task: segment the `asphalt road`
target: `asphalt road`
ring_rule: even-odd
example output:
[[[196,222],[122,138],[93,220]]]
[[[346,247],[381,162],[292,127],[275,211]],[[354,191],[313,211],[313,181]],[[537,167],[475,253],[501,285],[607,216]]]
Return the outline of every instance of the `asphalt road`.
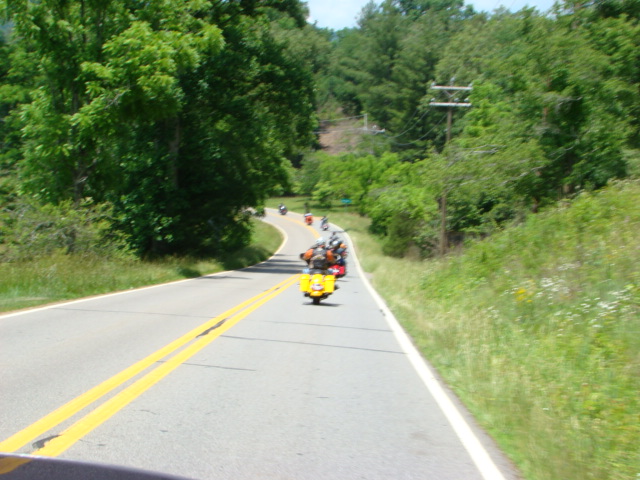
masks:
[[[284,245],[271,260],[251,268],[0,316],[0,451],[25,453],[139,468],[197,479],[465,479],[516,479],[513,469],[420,358],[392,316],[358,271],[356,259],[351,256],[346,277],[338,282],[340,289],[316,307],[298,291],[297,279],[303,265],[297,256],[320,235],[317,229],[305,226],[300,215],[279,216],[272,210],[265,219],[284,232]]]

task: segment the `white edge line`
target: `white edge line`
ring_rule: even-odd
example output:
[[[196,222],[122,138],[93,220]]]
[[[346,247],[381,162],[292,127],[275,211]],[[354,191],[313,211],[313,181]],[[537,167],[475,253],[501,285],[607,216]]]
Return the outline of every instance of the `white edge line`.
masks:
[[[356,267],[365,285],[382,311],[395,336],[421,379],[446,417],[484,479],[489,480],[505,480],[505,478],[458,409],[451,400],[434,374],[431,368],[419,352],[408,335],[388,307],[383,299],[371,285],[362,268],[356,254],[354,245],[347,232],[340,228],[349,241],[352,247],[351,257],[355,260]]]
[[[231,271],[222,271],[211,274],[206,274],[199,277],[173,281],[160,284],[152,285],[103,294],[99,294],[83,298],[66,301],[57,302],[40,307],[28,308],[13,312],[4,314],[0,314],[0,320],[13,317],[62,307],[90,301],[100,298],[104,298],[138,292],[159,287],[197,280],[197,278],[216,276],[229,273]],[[283,249],[288,237],[282,228],[272,223],[265,222],[279,230],[283,236],[283,240],[278,249],[270,258],[258,264],[259,265],[273,258]]]
[[[275,257],[284,247],[288,240],[288,236],[284,229],[278,225],[264,221],[268,224],[279,230],[283,238],[282,242],[277,250],[269,259],[269,260]],[[279,218],[276,214],[277,210],[268,208],[264,210],[271,210],[270,214],[275,218]]]
[[[56,302],[40,307],[28,308],[14,312],[0,315],[0,320],[7,318],[48,310],[70,305],[82,303],[98,299],[127,294],[179,283],[195,280],[194,278],[189,278],[160,284],[152,285],[114,292],[102,294],[98,294],[73,300]],[[204,276],[210,276],[219,275],[228,272],[217,272],[217,273]]]

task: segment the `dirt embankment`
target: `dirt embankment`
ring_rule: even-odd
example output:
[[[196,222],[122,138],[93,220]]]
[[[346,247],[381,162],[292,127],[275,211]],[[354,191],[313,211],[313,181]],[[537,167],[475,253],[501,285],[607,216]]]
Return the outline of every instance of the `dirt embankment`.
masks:
[[[337,155],[354,150],[360,142],[365,131],[363,126],[362,119],[344,119],[346,120],[327,121],[323,121],[320,126],[319,141],[323,151],[331,155]]]

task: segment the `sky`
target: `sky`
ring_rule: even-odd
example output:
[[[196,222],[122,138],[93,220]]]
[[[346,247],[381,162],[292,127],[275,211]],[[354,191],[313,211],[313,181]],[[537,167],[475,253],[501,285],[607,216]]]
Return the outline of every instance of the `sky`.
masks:
[[[316,23],[318,27],[339,30],[343,28],[356,26],[356,19],[362,9],[370,0],[306,0],[310,11],[310,18],[308,19],[310,23]],[[499,7],[503,6],[512,11],[517,11],[527,6],[536,8],[542,12],[546,11],[554,4],[553,0],[465,0],[465,4],[469,4],[473,5],[476,11],[483,11],[490,12]],[[378,0],[375,0],[377,5],[382,2]]]

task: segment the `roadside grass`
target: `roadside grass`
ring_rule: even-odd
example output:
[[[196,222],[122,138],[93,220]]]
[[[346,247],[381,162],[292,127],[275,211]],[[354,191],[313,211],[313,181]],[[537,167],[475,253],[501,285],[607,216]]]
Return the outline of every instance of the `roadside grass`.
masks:
[[[383,257],[379,245],[367,234],[367,219],[337,211],[322,212],[348,232],[356,244],[359,256],[374,285],[421,350],[465,404],[520,469],[525,478],[532,480],[564,479],[638,480],[640,471],[640,182],[624,181],[595,194],[584,194],[564,207],[533,216],[524,224],[510,228],[486,240],[471,243],[462,251],[437,260],[413,261]],[[286,199],[287,205],[295,211],[299,200]]]
[[[5,312],[67,300],[168,282],[253,265],[269,258],[280,246],[282,238],[278,231],[263,222],[256,221],[253,242],[247,247],[221,258],[203,258],[175,257],[154,261],[143,261],[133,257],[123,258],[107,258],[96,255],[68,255],[57,253],[32,261],[8,262],[0,264],[0,311]]]

